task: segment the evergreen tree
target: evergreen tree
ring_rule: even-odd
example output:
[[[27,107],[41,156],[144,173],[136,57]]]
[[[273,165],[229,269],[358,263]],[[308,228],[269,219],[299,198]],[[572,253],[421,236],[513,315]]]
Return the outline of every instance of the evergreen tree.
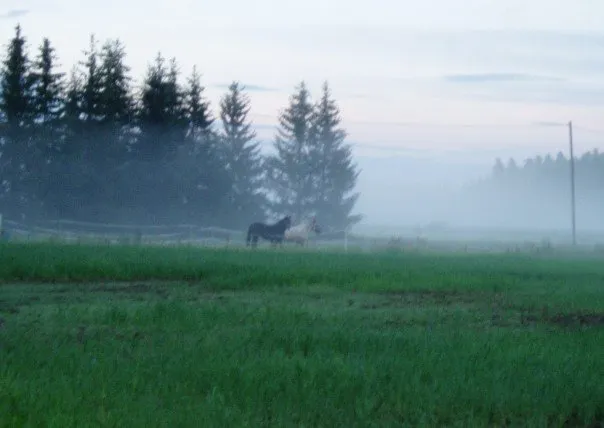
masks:
[[[40,200],[40,204],[46,206],[45,211],[47,215],[53,211],[53,206],[56,202],[54,195],[62,192],[61,179],[61,165],[59,158],[65,130],[63,125],[64,115],[64,73],[57,71],[57,58],[54,49],[51,45],[49,39],[45,38],[40,46],[38,55],[33,65],[32,73],[33,91],[33,107],[35,123],[33,127],[33,145],[35,149],[35,172],[32,178],[37,187],[36,195]]]
[[[129,146],[133,139],[133,122],[135,110],[135,103],[131,89],[130,67],[125,64],[126,50],[119,39],[107,41],[103,46],[100,55],[101,62],[99,70],[101,91],[100,95],[99,110],[101,117],[101,123],[107,146],[104,149],[106,162],[113,166],[118,166],[125,162]]]
[[[82,78],[76,67],[73,67],[70,73],[69,79],[66,85],[65,102],[65,113],[64,117],[65,129],[63,142],[60,151],[63,155],[70,157],[70,160],[75,162],[80,163],[83,152],[83,148],[81,141],[83,130],[82,114],[83,92],[83,83]]]
[[[63,118],[64,110],[64,92],[65,88],[64,77],[64,73],[57,71],[57,57],[54,49],[51,45],[49,39],[45,38],[39,49],[39,54],[34,63],[32,72],[33,86],[33,105],[36,125],[42,128],[48,135],[47,139],[48,149],[51,153],[55,153],[59,147],[60,124]]]
[[[294,215],[294,221],[300,221],[304,218],[314,213],[312,172],[313,166],[309,164],[309,157],[311,146],[311,129],[314,110],[310,98],[310,94],[304,81],[296,87],[296,92],[290,96],[288,107],[282,111],[278,118],[279,126],[274,142],[275,154],[267,157],[266,164],[269,171],[269,187],[271,203],[271,214],[278,216],[289,214]]]
[[[176,148],[181,145],[187,132],[186,103],[186,95],[184,91],[178,83],[179,71],[177,63],[175,58],[171,58],[166,84],[167,111],[169,120],[167,124],[169,130],[174,132],[171,136],[173,143],[172,151]]]
[[[97,42],[95,36],[91,34],[89,44],[89,49],[84,52],[86,60],[80,64],[84,66],[84,81],[81,106],[82,112],[82,118],[86,123],[89,132],[95,132],[99,129],[95,125],[101,121],[102,117],[101,104],[102,106],[102,76],[99,69],[99,56]]]
[[[143,84],[137,118],[140,132],[131,153],[132,161],[129,168],[137,179],[131,181],[133,187],[129,199],[134,210],[138,210],[137,218],[146,218],[150,221],[159,221],[162,216],[171,218],[170,211],[174,205],[174,199],[180,192],[174,180],[169,178],[177,155],[184,142],[187,130],[187,120],[185,115],[184,94],[178,82],[178,70],[176,62],[173,58],[168,69],[163,58],[159,53],[153,64],[149,66]]]
[[[7,51],[0,70],[0,113],[2,124],[0,137],[2,141],[2,154],[0,161],[3,207],[2,211],[6,215],[23,217],[30,210],[28,206],[31,198],[31,191],[30,187],[32,150],[31,143],[31,130],[34,116],[33,101],[33,83],[30,71],[30,63],[26,50],[26,39],[21,33],[21,28],[18,24],[15,29],[15,35],[9,43]]]
[[[96,149],[94,164],[98,175],[104,177],[103,191],[104,209],[109,216],[117,221],[121,217],[119,213],[128,202],[130,195],[136,190],[131,188],[130,173],[127,163],[129,159],[129,147],[134,139],[134,130],[132,124],[134,112],[134,102],[130,87],[131,79],[129,75],[130,69],[125,62],[126,55],[124,46],[119,39],[105,41],[99,55],[100,62],[99,71],[100,88],[99,109],[100,117],[99,144]]]
[[[30,71],[30,62],[26,50],[26,39],[21,33],[21,28],[18,24],[15,28],[15,35],[9,44],[5,58],[2,62],[0,94],[1,94],[0,107],[2,110],[3,117],[9,128],[16,129],[30,125],[33,114],[32,107],[32,91],[33,83]]]
[[[209,102],[205,99],[203,94],[205,89],[201,83],[201,77],[194,65],[191,76],[187,80],[187,87],[185,93],[185,113],[188,126],[187,136],[194,140],[201,136],[206,137],[210,137],[213,132],[212,127],[215,120],[212,116],[210,110]]]
[[[130,67],[125,64],[125,59],[126,55],[124,46],[119,39],[108,41],[104,44],[100,55],[101,61],[99,72],[99,77],[101,90],[99,104],[99,110],[103,123],[108,124],[113,128],[120,129],[132,121],[134,110],[134,101],[130,90],[131,78],[129,75]],[[120,135],[115,136],[119,141]]]
[[[107,142],[102,127],[103,114],[102,109],[102,95],[103,91],[102,78],[99,63],[98,43],[95,36],[91,34],[88,49],[84,51],[84,60],[78,64],[84,70],[74,69],[76,86],[70,85],[68,92],[75,98],[68,101],[69,108],[76,108],[66,115],[71,128],[69,132],[70,141],[66,141],[64,148],[68,147],[72,155],[77,157],[73,159],[64,158],[64,161],[77,161],[77,166],[70,167],[74,175],[64,175],[62,186],[77,186],[77,192],[74,196],[72,212],[74,218],[85,219],[89,221],[108,221],[106,208],[107,204],[106,193],[111,190],[106,182],[108,174],[98,165],[103,161],[106,150]]]
[[[49,209],[48,215],[52,218],[57,218],[89,221],[93,219],[89,215],[91,208],[86,206],[90,203],[90,178],[91,174],[89,165],[84,162],[87,145],[86,124],[83,119],[84,77],[75,65],[71,71],[65,87],[65,98],[63,122],[63,133],[57,158],[56,167],[57,172],[51,184],[53,188],[50,193],[52,200],[47,202]]]
[[[493,167],[493,171],[492,172],[494,177],[499,178],[503,177],[505,173],[505,167],[501,159],[497,158]]]
[[[261,189],[263,177],[262,158],[260,152],[259,143],[255,142],[256,134],[251,128],[251,124],[248,120],[248,115],[250,111],[250,101],[248,96],[244,94],[238,82],[233,82],[229,87],[229,92],[222,97],[220,104],[220,117],[222,122],[221,145],[224,166],[229,175],[229,182],[231,188],[227,196],[224,227],[243,228],[252,221],[263,218],[266,201]]]
[[[310,158],[313,168],[311,173],[314,183],[314,210],[321,222],[325,227],[337,230],[342,230],[359,222],[362,217],[351,213],[360,194],[354,192],[359,172],[353,161],[351,147],[345,143],[346,133],[341,127],[340,111],[332,95],[328,84],[326,81],[322,88],[322,96],[315,106],[311,136],[311,151]]]
[[[518,170],[519,169],[515,159],[511,158],[509,158],[507,164],[507,169],[516,173]]]
[[[218,224],[218,219],[225,195],[229,187],[228,178],[221,159],[217,143],[218,137],[213,129],[214,119],[210,113],[209,102],[204,98],[203,93],[205,89],[201,84],[200,76],[195,66],[191,75],[188,79],[185,94],[185,106],[187,125],[187,133],[184,144],[179,151],[179,156],[176,161],[177,165],[173,170],[174,174],[174,182],[178,183],[180,201],[184,211],[184,217],[186,221]]]
[[[170,69],[166,68],[165,61],[162,55],[158,53],[154,64],[148,67],[147,74],[143,83],[140,106],[138,113],[138,120],[141,130],[136,149],[136,156],[141,160],[152,162],[159,162],[174,154],[179,145],[183,143],[186,130],[186,121],[184,107],[184,96],[177,81],[178,71],[175,60],[171,60]]]

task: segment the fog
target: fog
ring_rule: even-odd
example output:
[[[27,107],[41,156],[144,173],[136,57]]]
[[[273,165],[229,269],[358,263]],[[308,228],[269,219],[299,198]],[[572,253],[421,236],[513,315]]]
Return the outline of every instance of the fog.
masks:
[[[352,225],[354,232],[419,235],[456,230],[456,237],[496,234],[509,237],[512,230],[531,231],[540,236],[569,236],[571,223],[570,164],[566,151],[566,123],[554,121],[534,121],[545,114],[537,105],[520,109],[503,104],[466,103],[465,117],[481,112],[490,123],[463,123],[457,99],[436,99],[416,94],[425,104],[407,101],[407,111],[387,108],[377,87],[371,97],[343,98],[346,109],[340,110],[327,82],[316,92],[300,81],[286,101],[285,94],[276,95],[281,106],[266,123],[258,123],[250,116],[255,105],[239,82],[231,82],[218,100],[210,103],[196,67],[188,76],[181,74],[176,59],[168,62],[159,54],[148,68],[144,78],[132,86],[125,64],[125,49],[119,40],[108,40],[99,51],[91,37],[87,60],[65,80],[49,64],[32,63],[23,71],[20,27],[15,28],[12,60],[3,68],[0,113],[0,212],[7,218],[29,224],[45,221],[70,220],[140,226],[182,224],[240,230],[257,221],[271,222],[291,214],[295,224],[315,215],[323,229],[337,235]],[[576,156],[576,228],[582,236],[604,230],[604,157],[584,144],[594,144],[598,136],[587,137],[588,128],[579,128],[581,147]],[[414,121],[433,109],[451,123]],[[510,112],[527,118],[528,123],[504,123]],[[40,49],[49,59],[54,49],[46,39]],[[468,82],[468,75],[450,74],[447,80]],[[505,74],[486,75],[487,79],[511,78]],[[27,88],[8,82],[29,82]]]
[[[417,151],[408,153],[367,151],[372,145],[367,144],[352,157],[361,172],[354,190],[360,195],[350,214],[362,216],[362,220],[353,227],[353,232],[366,235],[447,236],[455,238],[540,239],[569,240],[571,235],[570,162],[564,153],[545,153],[529,156],[509,151],[515,157],[496,159],[491,154],[457,150],[454,154],[436,150]],[[64,152],[48,164],[41,158],[31,158],[28,165],[32,177],[24,176],[2,195],[2,212],[10,219],[33,223],[43,220],[70,220],[137,225],[172,224],[195,224],[199,226],[244,229],[251,221],[270,221],[286,214],[294,214],[296,222],[303,220],[303,212],[262,212],[256,202],[241,199],[232,189],[246,185],[245,179],[236,183],[227,177],[243,177],[250,174],[249,165],[234,163],[221,156],[213,158],[201,139],[199,148],[178,142],[173,155],[155,159],[137,159],[131,150],[105,158],[101,150],[93,157],[81,157],[79,152]],[[575,157],[576,219],[577,231],[582,240],[597,240],[604,231],[604,155],[594,150],[578,152]],[[147,140],[138,137],[138,153],[146,141],[153,147],[166,149],[176,143],[161,134]],[[342,230],[337,222],[328,223],[333,210],[327,204],[318,214],[317,220],[333,232]],[[265,158],[274,152],[271,141],[265,141],[257,155]],[[100,134],[97,139],[87,136],[73,147],[83,147],[97,141],[109,141]]]
[[[568,241],[572,237],[570,167],[568,157],[561,153],[545,153],[529,158],[515,157],[510,167],[508,159],[502,159],[503,170],[495,170],[495,160],[469,152],[447,157],[434,152],[431,157],[428,152],[422,158],[410,155],[372,156],[357,156],[357,162],[363,171],[359,179],[359,190],[362,194],[358,204],[358,211],[364,213],[364,219],[355,229],[362,233],[385,235],[433,234],[454,233],[456,238],[483,238],[548,239]],[[604,178],[604,158],[596,151],[575,153],[575,197],[577,234],[583,241],[594,240],[604,231],[604,192],[600,184]]]
[[[351,213],[362,215],[362,219],[352,230],[357,233],[381,235],[441,233],[455,231],[456,238],[473,237],[506,237],[507,230],[534,232],[535,236],[546,237],[555,235],[569,238],[571,229],[570,164],[565,154],[546,153],[530,158],[502,159],[498,171],[495,158],[463,152],[452,155],[427,150],[421,154],[358,154],[353,158],[360,170],[355,191],[361,194]],[[136,162],[129,158],[123,166],[110,167],[92,161],[77,165],[71,158],[59,159],[34,182],[32,187],[22,188],[21,192],[30,195],[13,211],[5,205],[4,212],[13,218],[26,220],[57,219],[146,225],[192,223],[207,226],[242,228],[251,221],[269,219],[269,215],[242,209],[240,214],[213,208],[229,193],[221,175],[215,175],[212,189],[192,190],[189,181],[206,181],[203,171],[193,173],[203,164],[186,154],[168,163]],[[599,185],[604,178],[604,156],[596,151],[577,153],[575,164],[576,178],[576,217],[578,233],[584,237],[604,230],[604,193]],[[264,149],[260,153],[266,157],[273,151]],[[213,174],[219,174],[220,166],[214,165]],[[235,176],[242,171],[230,170]],[[205,171],[209,172],[209,164],[205,163]],[[328,209],[322,215],[329,216]]]
[[[428,223],[434,221],[446,221],[450,222],[454,220],[451,209],[455,193],[460,192],[464,185],[472,180],[490,173],[491,166],[486,162],[454,162],[430,158],[424,159],[401,155],[386,157],[357,156],[357,162],[362,171],[358,186],[361,193],[357,209],[364,214],[363,225],[398,227]]]

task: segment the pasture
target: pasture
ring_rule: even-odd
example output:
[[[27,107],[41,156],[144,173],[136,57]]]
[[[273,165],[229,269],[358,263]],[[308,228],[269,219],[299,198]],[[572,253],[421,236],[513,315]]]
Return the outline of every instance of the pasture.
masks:
[[[597,427],[604,423],[604,260],[598,255],[572,257],[553,254],[496,254],[349,253],[276,250],[215,249],[4,243],[0,247],[0,426],[217,426],[303,426],[312,427],[357,426],[450,426]]]

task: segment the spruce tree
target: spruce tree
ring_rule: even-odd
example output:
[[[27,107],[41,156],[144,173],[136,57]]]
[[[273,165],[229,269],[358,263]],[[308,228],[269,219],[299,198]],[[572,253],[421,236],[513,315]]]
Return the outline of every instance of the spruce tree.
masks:
[[[271,203],[270,211],[273,215],[278,217],[289,214],[294,216],[295,223],[314,213],[312,167],[309,161],[311,146],[311,129],[314,110],[305,82],[301,82],[296,88],[294,94],[290,96],[288,107],[283,110],[278,118],[279,126],[274,142],[274,148],[276,153],[267,157],[266,163],[269,173],[269,187]]]
[[[51,45],[49,39],[45,38],[42,43],[39,49],[39,53],[33,65],[32,73],[33,93],[33,106],[35,117],[36,126],[43,129],[48,144],[49,158],[51,153],[55,153],[59,148],[59,141],[61,133],[60,126],[64,113],[64,91],[65,93],[64,73],[57,71],[58,65],[55,50]]]
[[[195,139],[202,135],[208,137],[213,132],[212,127],[215,120],[211,115],[209,102],[204,97],[205,88],[201,85],[201,77],[197,70],[196,66],[194,66],[191,74],[187,80],[187,87],[185,91],[185,112],[188,129],[187,133],[188,137]]]
[[[311,152],[309,158],[310,162],[313,167],[311,173],[314,183],[314,210],[320,223],[327,228],[335,230],[342,230],[359,222],[363,216],[351,214],[359,195],[354,189],[360,172],[353,160],[351,146],[345,143],[347,134],[341,126],[340,110],[332,96],[328,83],[324,82],[322,89],[322,96],[315,106],[311,136]]]
[[[130,173],[127,163],[129,159],[129,147],[134,137],[132,122],[134,111],[134,101],[131,90],[131,84],[130,69],[125,62],[126,55],[124,46],[119,39],[105,41],[99,54],[100,63],[99,68],[100,92],[99,105],[100,123],[99,136],[101,140],[96,148],[95,165],[98,175],[103,177],[103,181],[112,184],[103,186],[104,195],[103,197],[105,214],[116,220],[121,217],[120,213],[127,204],[131,194],[137,190],[130,186]]]
[[[132,80],[129,74],[131,68],[125,64],[125,59],[126,55],[124,46],[119,39],[107,41],[103,46],[100,55],[101,63],[99,71],[99,75],[101,89],[99,110],[104,124],[107,124],[116,131],[132,121],[134,110],[134,101],[132,97],[130,86]],[[121,135],[114,136],[119,140]]]
[[[33,83],[30,71],[30,62],[26,50],[26,39],[21,33],[21,28],[18,24],[15,28],[15,35],[9,43],[7,51],[0,72],[1,79],[0,92],[1,97],[0,102],[0,107],[5,122],[11,130],[19,129],[31,125],[31,120],[33,115],[32,102],[32,91]]]
[[[65,104],[64,95],[64,73],[57,71],[58,66],[56,53],[49,40],[45,38],[40,46],[38,54],[32,68],[33,97],[32,101],[34,114],[33,137],[32,145],[35,149],[35,173],[32,179],[37,188],[36,194],[44,208],[45,215],[53,214],[57,204],[56,196],[63,192],[61,180],[64,176],[61,171],[60,152],[64,137],[64,108]]]
[[[226,199],[225,208],[224,226],[231,228],[243,228],[251,222],[263,219],[266,202],[264,195],[261,190],[263,175],[262,159],[258,142],[254,142],[256,134],[252,129],[248,116],[251,107],[249,98],[243,91],[238,82],[233,82],[229,87],[229,92],[223,96],[220,102],[220,117],[222,122],[221,145],[221,151],[223,155],[223,164],[229,175],[229,183],[231,187]]]
[[[492,172],[494,178],[499,179],[505,174],[505,167],[501,159],[500,158],[496,158],[495,163],[493,167]]]
[[[97,41],[94,35],[91,35],[88,50],[84,51],[85,57],[85,61],[80,64],[84,66],[84,82],[83,86],[81,107],[82,111],[82,118],[86,124],[87,132],[92,133],[98,130],[97,124],[101,122],[102,116],[101,106],[102,100],[102,78],[99,67],[99,55]]]
[[[15,35],[9,43],[7,51],[0,70],[0,117],[2,124],[0,137],[2,144],[2,155],[0,159],[0,165],[2,189],[2,196],[5,202],[4,214],[11,216],[19,216],[23,218],[30,209],[30,204],[32,189],[28,188],[31,181],[32,168],[31,131],[34,116],[33,101],[33,83],[30,71],[30,63],[26,50],[26,39],[21,33],[21,28],[18,24],[15,29]]]
[[[158,162],[166,159],[175,153],[179,145],[183,142],[186,131],[186,123],[184,105],[184,95],[177,80],[178,76],[178,70],[174,58],[170,63],[170,68],[166,67],[165,60],[159,52],[155,60],[154,64],[149,66],[143,84],[138,115],[138,121],[141,131],[136,148],[137,160],[142,160],[150,162]]]
[[[187,130],[184,103],[184,93],[178,82],[179,71],[176,62],[173,58],[167,68],[163,57],[159,52],[154,63],[149,66],[143,84],[137,116],[137,121],[140,131],[136,142],[131,151],[132,159],[130,169],[136,178],[131,181],[134,187],[129,199],[140,218],[146,217],[150,221],[172,220],[173,216],[170,212],[175,205],[175,199],[180,191],[174,180],[170,178],[173,172],[174,162],[184,141]]]
[[[90,37],[88,49],[83,52],[84,60],[78,63],[79,67],[74,69],[78,83],[78,94],[72,93],[76,98],[78,102],[74,104],[69,100],[70,108],[75,107],[77,111],[69,111],[66,118],[70,122],[69,139],[65,140],[65,145],[73,155],[77,154],[77,167],[72,176],[64,175],[64,186],[74,187],[73,203],[73,214],[76,218],[89,221],[109,221],[106,209],[107,204],[106,195],[108,190],[106,171],[102,168],[107,142],[102,131],[102,94],[103,90],[98,43],[93,33]],[[69,87],[68,91],[72,92],[76,87]]]
[[[89,168],[84,162],[85,140],[82,106],[84,82],[82,75],[74,65],[71,70],[65,86],[64,101],[64,113],[62,122],[62,133],[56,160],[54,164],[57,173],[50,184],[51,189],[46,198],[47,214],[52,218],[83,220],[90,221],[84,209],[86,196],[90,186],[88,180],[90,173]]]
[[[188,80],[185,92],[185,107],[187,126],[187,133],[184,144],[180,149],[174,170],[174,179],[180,190],[179,196],[184,210],[183,215],[186,221],[204,224],[216,224],[221,223],[219,217],[225,196],[229,189],[228,176],[223,166],[217,142],[218,138],[213,126],[215,120],[211,115],[209,103],[204,96],[204,88],[201,83],[200,76],[195,66]]]
[[[66,86],[65,99],[65,112],[64,119],[65,129],[63,141],[60,151],[62,155],[70,157],[70,160],[74,162],[80,162],[82,154],[83,148],[81,141],[83,130],[81,117],[82,113],[83,83],[81,75],[78,71],[77,67],[73,66],[71,70]]]

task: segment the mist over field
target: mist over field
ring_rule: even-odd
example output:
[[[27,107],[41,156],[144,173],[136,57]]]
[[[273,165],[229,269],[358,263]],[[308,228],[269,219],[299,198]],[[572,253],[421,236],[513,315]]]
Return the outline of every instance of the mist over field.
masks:
[[[494,236],[506,238],[506,231],[526,232],[526,236],[542,238],[556,236],[567,242],[571,236],[571,203],[570,164],[567,157],[560,153],[557,160],[552,154],[525,159],[505,160],[503,170],[497,170],[496,162],[478,158],[467,152],[465,160],[462,156],[422,158],[408,156],[378,157],[359,156],[359,165],[365,173],[359,180],[359,189],[362,194],[358,206],[367,217],[356,229],[368,233],[409,235],[412,231],[457,230],[457,238],[477,236],[484,232],[483,237]],[[598,183],[602,178],[602,156],[596,151],[580,153],[575,158],[575,195],[577,233],[587,240],[600,239],[604,230],[604,193]]]
[[[603,2],[556,0],[428,0],[409,2],[394,0],[219,1],[1,0],[0,11],[0,426],[342,426],[451,426],[604,427],[604,155]]]
[[[137,225],[186,224],[242,231],[253,221],[275,221],[290,213],[296,223],[315,216],[326,232],[340,233],[347,229],[360,233],[411,236],[446,230],[489,230],[504,235],[511,229],[570,236],[571,215],[567,128],[568,119],[579,122],[576,152],[576,219],[579,236],[603,229],[601,154],[601,138],[597,126],[602,108],[600,83],[593,79],[602,38],[593,28],[584,38],[547,29],[440,29],[402,29],[374,27],[316,25],[309,39],[303,29],[267,28],[193,28],[173,16],[167,28],[179,21],[187,36],[176,44],[177,33],[165,38],[150,32],[144,44],[130,30],[127,8],[115,21],[114,33],[67,33],[55,26],[42,26],[42,12],[21,8],[7,11],[1,18],[15,25],[0,33],[6,37],[1,74],[0,139],[2,143],[0,209],[6,219],[28,224],[60,220]],[[193,48],[185,42],[195,29],[197,37],[216,41]],[[350,67],[352,57],[364,59],[356,70]],[[266,66],[268,59],[281,58],[280,65]],[[571,53],[577,66],[568,66]],[[116,30],[122,28],[125,44]],[[468,67],[467,54],[475,61]],[[172,12],[161,10],[163,19]]]
[[[479,177],[487,175],[490,171],[490,166],[486,163],[455,161],[439,159],[397,156],[387,157],[358,156],[358,164],[363,172],[359,179],[359,190],[362,196],[359,200],[359,208],[366,216],[363,225],[387,226],[393,227],[410,226],[438,221],[456,222],[455,211],[454,201],[456,196],[462,189],[464,185]]]

